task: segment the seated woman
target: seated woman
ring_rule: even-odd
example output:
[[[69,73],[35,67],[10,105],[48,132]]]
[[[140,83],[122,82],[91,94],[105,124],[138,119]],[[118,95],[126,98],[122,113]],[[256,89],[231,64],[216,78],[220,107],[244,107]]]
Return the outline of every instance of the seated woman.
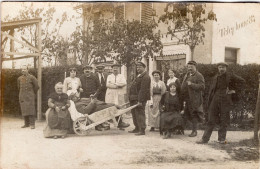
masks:
[[[161,100],[161,107],[160,126],[160,134],[163,135],[163,138],[166,139],[171,137],[171,133],[176,130],[180,130],[181,134],[184,134],[183,128],[183,120],[180,112],[182,108],[181,103],[180,105],[179,97],[176,90],[176,85],[175,83],[171,83],[170,85],[169,83],[169,92],[166,92]]]
[[[49,108],[46,113],[46,120],[47,124],[43,132],[44,132],[44,137],[49,138],[51,137],[56,139],[56,138],[60,137],[65,138],[71,126],[71,118],[68,109],[70,106],[70,102],[68,99],[68,95],[64,93],[63,92],[63,84],[60,82],[55,85],[55,92],[50,95],[48,100],[48,104]]]

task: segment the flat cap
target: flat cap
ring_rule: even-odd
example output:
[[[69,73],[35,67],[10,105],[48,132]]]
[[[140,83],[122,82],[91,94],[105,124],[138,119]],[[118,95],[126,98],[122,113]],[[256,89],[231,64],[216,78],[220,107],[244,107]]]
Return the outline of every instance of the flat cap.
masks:
[[[106,67],[102,64],[98,65],[95,67],[98,69],[104,69]]]
[[[83,70],[86,69],[93,69],[93,67],[89,65],[85,65],[83,68]]]
[[[191,65],[197,66],[197,63],[194,61],[190,61],[186,64]]]
[[[137,67],[139,64],[139,66],[143,66],[145,69],[146,66],[143,62],[139,61],[137,62],[136,63]]]
[[[224,62],[221,62],[217,63],[217,66],[221,66],[219,65],[224,66],[228,67],[228,64]]]

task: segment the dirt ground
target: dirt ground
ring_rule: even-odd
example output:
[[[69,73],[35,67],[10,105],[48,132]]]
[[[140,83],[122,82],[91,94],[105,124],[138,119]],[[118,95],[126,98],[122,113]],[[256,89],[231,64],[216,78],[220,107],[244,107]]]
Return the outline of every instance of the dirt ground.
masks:
[[[229,131],[227,137],[229,143],[226,145],[220,145],[216,142],[217,138],[217,131],[212,134],[211,141],[206,145],[199,145],[194,143],[201,138],[203,131],[199,131],[197,137],[193,138],[188,137],[189,131],[185,131],[185,135],[176,135],[170,139],[165,140],[161,138],[158,132],[149,132],[147,128],[146,136],[135,136],[126,131],[133,129],[132,125],[124,131],[118,130],[111,124],[111,130],[99,132],[94,130],[87,136],[70,135],[64,139],[47,139],[43,137],[43,132],[44,122],[36,122],[36,129],[32,130],[29,128],[24,129],[20,128],[23,124],[23,119],[9,118],[6,117],[1,119],[1,168],[4,169],[69,169],[94,168],[99,169],[119,169],[124,168],[128,169],[151,168],[161,168],[169,169],[178,168],[182,169],[186,168],[207,169],[218,169],[222,168],[229,169],[236,169],[240,168],[247,169],[255,169],[259,168],[259,154],[258,147],[250,145],[248,140],[253,136],[253,132]],[[131,121],[130,117],[127,121]]]

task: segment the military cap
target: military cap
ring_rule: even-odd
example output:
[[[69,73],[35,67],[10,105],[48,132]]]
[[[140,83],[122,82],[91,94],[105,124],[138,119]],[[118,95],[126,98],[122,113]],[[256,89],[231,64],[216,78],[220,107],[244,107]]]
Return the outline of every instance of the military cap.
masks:
[[[190,61],[186,64],[191,65],[197,66],[197,63],[194,61]]]
[[[145,69],[146,66],[143,62],[140,61],[136,62],[137,67],[139,65],[144,67]]]
[[[224,62],[221,62],[217,63],[217,66],[221,66],[219,65],[224,66],[228,67],[228,64]]]

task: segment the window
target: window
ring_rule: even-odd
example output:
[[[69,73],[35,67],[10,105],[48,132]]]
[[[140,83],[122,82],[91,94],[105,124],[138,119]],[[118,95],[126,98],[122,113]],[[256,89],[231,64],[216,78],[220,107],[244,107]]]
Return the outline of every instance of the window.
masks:
[[[231,63],[236,64],[237,62],[237,49],[231,48],[225,48],[225,62],[229,64],[233,64]]]
[[[152,20],[153,4],[151,3],[142,3],[141,6],[141,22],[148,23]]]

